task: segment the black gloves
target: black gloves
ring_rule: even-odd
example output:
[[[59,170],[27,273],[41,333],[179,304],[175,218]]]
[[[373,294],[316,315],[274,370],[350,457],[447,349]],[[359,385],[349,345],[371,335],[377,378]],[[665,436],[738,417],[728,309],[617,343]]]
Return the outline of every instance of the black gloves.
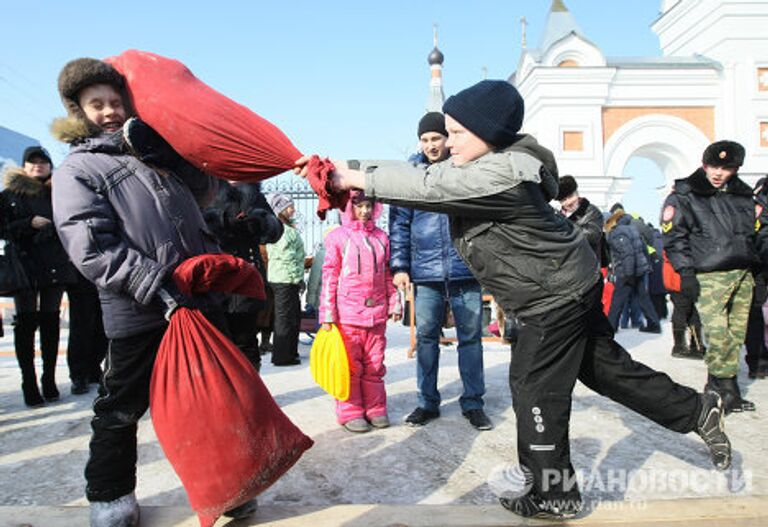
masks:
[[[123,126],[123,138],[130,152],[142,162],[169,169],[174,170],[184,161],[165,139],[146,123],[135,117],[127,120]]]
[[[518,319],[510,314],[505,313],[504,325],[503,332],[503,339],[510,343],[513,349],[516,346],[519,334],[519,329],[520,325]]]
[[[692,272],[681,272],[681,280],[680,293],[688,298],[690,301],[695,303],[698,299],[700,294],[700,285],[694,273]]]
[[[180,307],[186,307],[192,309],[199,308],[192,298],[186,296],[177,288],[172,278],[165,281],[161,287],[157,291],[155,297],[155,303],[161,306],[164,310],[164,316],[166,320],[170,320],[171,315]]]
[[[258,208],[254,208],[246,212],[241,212],[229,221],[239,230],[243,230],[252,236],[259,237],[261,233],[268,229],[268,214],[266,210]]]

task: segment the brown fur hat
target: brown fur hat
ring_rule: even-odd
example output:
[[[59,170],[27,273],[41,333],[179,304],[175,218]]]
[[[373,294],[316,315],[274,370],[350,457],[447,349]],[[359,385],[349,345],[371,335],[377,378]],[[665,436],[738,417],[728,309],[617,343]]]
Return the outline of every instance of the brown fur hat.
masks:
[[[79,93],[85,88],[95,84],[107,84],[113,86],[118,92],[123,93],[125,84],[123,76],[109,64],[100,60],[91,58],[80,58],[68,62],[60,72],[58,80],[58,88],[63,103],[69,115],[78,117],[82,115],[78,102]]]
[[[67,111],[68,118],[55,120],[51,127],[53,135],[63,141],[69,142],[85,136],[97,135],[101,132],[97,127],[88,121],[79,105],[79,95],[84,88],[97,84],[105,84],[113,86],[123,97],[123,102],[130,114],[130,100],[127,95],[125,79],[112,65],[100,60],[86,57],[73,60],[67,63],[60,72],[58,80],[59,93],[63,104]]]

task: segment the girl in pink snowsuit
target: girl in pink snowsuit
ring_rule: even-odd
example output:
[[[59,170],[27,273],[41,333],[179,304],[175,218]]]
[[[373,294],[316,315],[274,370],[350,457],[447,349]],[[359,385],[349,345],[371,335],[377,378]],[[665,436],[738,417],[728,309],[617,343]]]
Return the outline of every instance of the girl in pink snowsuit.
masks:
[[[390,316],[395,320],[400,319],[400,302],[389,271],[389,241],[386,233],[375,225],[374,220],[380,215],[382,206],[368,198],[361,191],[353,191],[342,216],[342,226],[329,233],[325,240],[326,253],[324,262],[319,311],[319,320],[323,325],[321,330],[329,330],[331,323],[337,324],[342,332],[350,363],[350,396],[348,400],[335,402],[338,422],[351,432],[368,432],[372,427],[381,428],[389,426],[386,403],[384,354],[386,346],[386,322]]]

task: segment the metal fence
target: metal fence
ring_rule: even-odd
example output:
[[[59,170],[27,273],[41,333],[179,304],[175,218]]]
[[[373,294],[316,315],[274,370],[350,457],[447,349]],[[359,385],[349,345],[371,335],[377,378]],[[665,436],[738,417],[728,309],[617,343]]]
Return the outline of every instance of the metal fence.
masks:
[[[318,201],[316,194],[305,180],[291,174],[284,174],[262,182],[261,189],[263,194],[267,195],[277,192],[285,193],[292,198],[296,210],[295,225],[301,234],[307,256],[313,255],[322,241],[323,234],[329,226],[341,224],[338,210],[329,211],[325,220],[320,220],[317,216],[316,212]],[[388,233],[388,207],[385,206],[381,215],[376,224]]]

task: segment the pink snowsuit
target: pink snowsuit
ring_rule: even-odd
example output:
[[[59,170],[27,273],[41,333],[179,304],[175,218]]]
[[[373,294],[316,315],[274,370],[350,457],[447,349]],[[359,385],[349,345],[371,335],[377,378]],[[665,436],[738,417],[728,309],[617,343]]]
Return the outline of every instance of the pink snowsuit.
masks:
[[[350,366],[350,396],[348,401],[336,401],[337,420],[341,424],[360,418],[370,419],[387,414],[385,386],[383,380],[385,374],[384,357],[386,345],[386,322],[390,314],[400,313],[400,302],[389,271],[389,241],[385,232],[376,226],[373,219],[365,222],[353,219],[352,200],[350,200],[342,214],[342,226],[329,233],[325,239],[326,253],[323,268],[322,286],[319,305],[319,323],[336,323],[341,330],[347,350]],[[381,204],[374,203],[373,216],[374,220],[381,212]]]

